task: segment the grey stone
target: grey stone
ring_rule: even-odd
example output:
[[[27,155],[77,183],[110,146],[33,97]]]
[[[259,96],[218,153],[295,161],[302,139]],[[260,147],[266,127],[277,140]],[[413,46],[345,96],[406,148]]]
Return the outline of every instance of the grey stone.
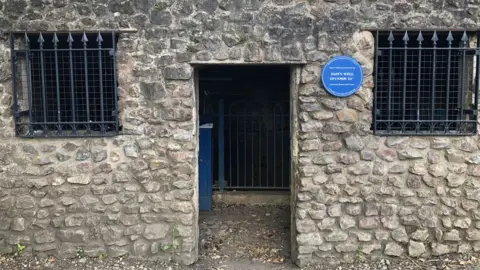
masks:
[[[396,230],[392,231],[392,237],[395,241],[403,243],[407,243],[409,240],[409,238],[405,230],[405,228],[401,227],[403,228],[394,229]]]
[[[11,225],[11,229],[14,231],[19,231],[21,232],[25,230],[25,219],[23,218],[14,218],[12,223]]]
[[[450,231],[443,234],[443,240],[448,241],[459,241],[461,240],[460,235],[458,231],[454,229]]]
[[[429,234],[428,230],[424,229],[417,229],[416,231],[411,234],[411,238],[415,240],[422,241],[422,242],[427,240],[429,236]]]
[[[334,230],[329,234],[325,236],[325,240],[328,242],[342,242],[346,240],[347,240],[348,236],[347,234],[343,232],[338,230]]]
[[[398,158],[401,160],[407,160],[418,159],[422,159],[423,157],[422,153],[416,150],[412,149],[408,149],[406,150],[402,150],[398,151]]]
[[[359,228],[364,229],[371,229],[378,228],[380,223],[378,217],[366,217],[364,218],[360,218],[359,221]]]
[[[152,9],[151,13],[150,14],[150,20],[152,24],[156,25],[165,26],[169,26],[172,22],[172,16],[170,12],[168,11],[156,9]]]
[[[35,201],[32,197],[28,196],[21,196],[16,199],[16,207],[20,209],[29,209],[34,207],[35,205]]]
[[[86,241],[87,233],[82,229],[64,229],[66,230],[61,230],[57,231],[57,236],[61,242],[62,241],[76,243],[83,243]]]
[[[414,257],[418,257],[425,253],[426,251],[426,249],[423,243],[414,241],[410,240],[412,241],[409,241],[408,252],[409,256]]]
[[[92,157],[94,162],[99,162],[103,161],[107,159],[107,151],[105,150],[100,150],[96,151],[93,151],[92,153]]]
[[[396,243],[392,242],[388,243],[387,243],[384,251],[386,255],[397,257],[401,256],[402,255],[404,251],[403,247]]]
[[[82,161],[86,160],[90,158],[90,152],[88,151],[84,148],[81,148],[77,150],[76,155],[76,160],[78,161]]]
[[[322,244],[323,242],[321,235],[318,233],[299,233],[296,238],[299,245],[312,246],[317,246]]]
[[[36,243],[41,244],[50,243],[55,242],[55,236],[54,232],[47,230],[42,230],[40,231],[36,231],[34,234],[34,239]]]
[[[457,228],[465,229],[469,228],[472,222],[470,218],[459,218],[454,221],[453,226]]]
[[[464,181],[465,183],[465,179],[463,176],[454,174],[453,173],[449,173],[446,178],[449,187],[457,187],[463,185]]]
[[[72,184],[87,185],[91,182],[91,179],[89,175],[77,175],[79,176],[75,176],[67,178],[67,182]]]
[[[145,230],[143,235],[146,239],[151,240],[161,239],[165,237],[169,231],[169,225],[160,223],[156,223],[158,224],[150,224],[145,227]]]
[[[431,247],[432,249],[432,255],[434,256],[438,256],[450,253],[449,247],[446,245],[438,243],[432,243]]]
[[[139,156],[139,150],[137,145],[135,144],[131,144],[123,146],[124,152],[127,157],[136,158]]]
[[[344,243],[342,244],[336,245],[335,248],[337,252],[345,253],[346,252],[353,252],[357,250],[358,248],[358,244],[354,243]]]
[[[350,216],[344,215],[340,218],[340,219],[339,223],[342,230],[343,230],[355,227],[356,226],[356,222],[354,218]]]
[[[71,158],[70,156],[59,153],[56,153],[56,156],[57,160],[61,162],[69,160]]]

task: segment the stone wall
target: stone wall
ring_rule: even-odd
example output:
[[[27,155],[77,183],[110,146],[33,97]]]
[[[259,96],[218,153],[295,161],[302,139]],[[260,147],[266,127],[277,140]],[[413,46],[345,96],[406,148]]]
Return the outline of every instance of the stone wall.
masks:
[[[373,35],[359,30],[369,28],[474,28],[479,26],[479,1],[429,0],[400,1],[388,0],[113,0],[0,0],[0,31],[27,30],[31,31],[136,29],[134,33],[121,34],[118,43],[119,106],[123,133],[115,138],[95,139],[48,139],[22,140],[14,137],[12,116],[9,109],[12,99],[9,42],[6,35],[0,37],[0,163],[0,250],[11,253],[18,242],[26,246],[25,252],[71,256],[81,249],[88,257],[107,253],[111,256],[129,255],[145,258],[168,259],[172,254],[161,247],[171,242],[171,232],[175,227],[180,233],[180,248],[174,258],[185,263],[192,263],[197,259],[198,221],[196,170],[197,133],[193,71],[189,63],[308,63],[302,67],[297,97],[298,145],[298,163],[293,180],[293,252],[299,265],[318,262],[373,258],[383,255],[427,256],[480,249],[480,233],[477,229],[479,190],[477,159],[477,137],[445,138],[382,138],[372,136],[370,129],[373,79]],[[363,65],[365,77],[364,87],[354,96],[344,99],[329,97],[319,85],[319,71],[328,58],[340,54],[352,55]]]

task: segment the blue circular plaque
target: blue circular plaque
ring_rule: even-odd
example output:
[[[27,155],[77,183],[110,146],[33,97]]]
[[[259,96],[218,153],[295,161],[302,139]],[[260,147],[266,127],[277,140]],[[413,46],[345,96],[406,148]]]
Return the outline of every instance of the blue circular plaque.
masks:
[[[363,80],[363,72],[361,67],[359,63],[354,59],[350,57],[346,56],[338,56],[333,58],[327,63],[323,69],[322,74],[322,81],[325,88],[327,92],[334,96],[341,97],[346,97],[351,95],[355,93],[361,87]]]

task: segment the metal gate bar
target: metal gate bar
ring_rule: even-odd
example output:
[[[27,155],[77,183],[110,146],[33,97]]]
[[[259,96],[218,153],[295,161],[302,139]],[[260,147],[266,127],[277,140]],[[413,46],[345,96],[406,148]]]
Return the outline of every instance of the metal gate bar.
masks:
[[[219,104],[218,127],[218,159],[219,165],[218,186],[221,191],[225,189],[289,189],[290,161],[289,124],[289,114],[288,101],[282,106],[282,102],[270,102],[266,104],[259,104],[246,101],[237,101],[227,104],[228,108],[226,114],[224,100],[220,100]]]

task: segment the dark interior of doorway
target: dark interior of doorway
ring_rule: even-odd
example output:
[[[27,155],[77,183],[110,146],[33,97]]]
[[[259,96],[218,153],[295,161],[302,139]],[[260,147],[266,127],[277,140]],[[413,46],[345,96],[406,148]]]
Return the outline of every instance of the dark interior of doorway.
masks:
[[[213,123],[212,138],[212,160],[213,188],[217,189],[222,186],[221,179],[223,178],[223,189],[228,190],[289,190],[290,184],[290,67],[277,65],[250,66],[244,65],[212,65],[199,68],[199,104],[200,124]]]

